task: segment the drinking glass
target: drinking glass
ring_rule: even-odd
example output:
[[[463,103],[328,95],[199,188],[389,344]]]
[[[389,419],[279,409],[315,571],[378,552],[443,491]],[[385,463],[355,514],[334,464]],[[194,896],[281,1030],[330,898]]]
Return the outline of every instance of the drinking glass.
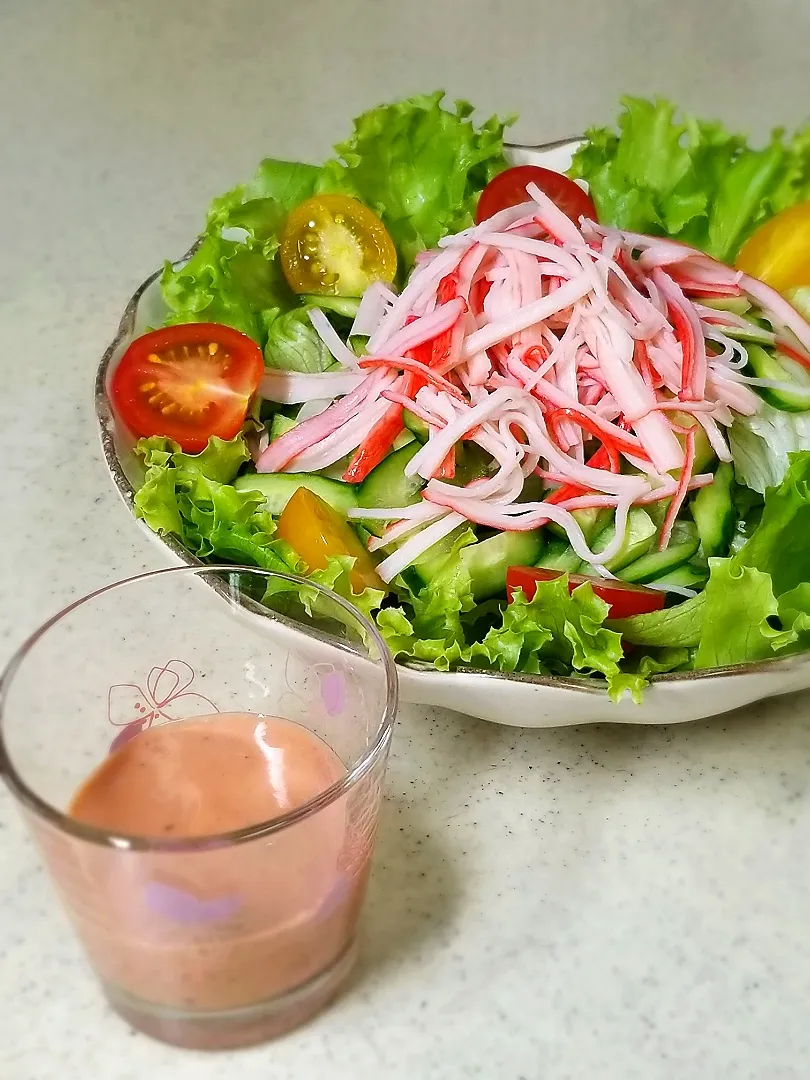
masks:
[[[0,680],[0,771],[18,802],[59,895],[112,1007],[136,1028],[165,1041],[194,1048],[226,1048],[262,1041],[305,1021],[333,997],[348,973],[356,954],[356,930],[368,876],[397,699],[396,667],[378,631],[352,606],[332,592],[303,579],[262,569],[222,566],[185,566],[155,571],[109,585],[69,605],[38,629],[13,656]],[[290,721],[307,729],[338,756],[338,778],[318,794],[277,817],[228,833],[193,837],[121,835],[80,822],[67,812],[74,793],[109,755],[149,728],[218,713],[247,713]]]

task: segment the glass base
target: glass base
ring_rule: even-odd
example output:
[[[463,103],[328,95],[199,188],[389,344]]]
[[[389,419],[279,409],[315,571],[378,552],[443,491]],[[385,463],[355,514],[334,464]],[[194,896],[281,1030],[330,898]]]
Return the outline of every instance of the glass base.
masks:
[[[105,985],[104,991],[113,1009],[132,1027],[157,1040],[185,1048],[203,1050],[225,1050],[253,1045],[270,1040],[296,1027],[310,1019],[333,999],[350,973],[357,956],[357,945],[353,941],[348,949],[327,969],[307,982],[278,997],[232,1010],[220,1012],[182,1010],[142,1000],[129,994],[120,987]]]

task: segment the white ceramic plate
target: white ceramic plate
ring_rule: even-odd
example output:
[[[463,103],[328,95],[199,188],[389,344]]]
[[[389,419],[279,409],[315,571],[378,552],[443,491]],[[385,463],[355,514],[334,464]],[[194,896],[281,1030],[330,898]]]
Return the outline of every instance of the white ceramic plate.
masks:
[[[810,687],[810,656],[804,655],[738,667],[656,676],[639,706],[626,699],[614,705],[599,686],[568,678],[500,674],[482,671],[442,672],[421,664],[399,664],[401,695],[405,702],[442,706],[498,723],[520,727],[550,727],[592,722],[659,724],[689,721],[733,710],[756,701]],[[163,320],[165,310],[159,289],[159,270],[144,282],[129,301],[115,337],[103,357],[97,373],[95,400],[104,456],[117,489],[129,507],[144,474],[132,452],[133,438],[115,423],[107,391],[112,372],[132,339]],[[535,163],[559,170],[566,170],[579,140],[565,140],[540,147],[513,147],[509,150],[514,163]],[[159,537],[139,522],[139,526],[158,544],[169,559],[191,564],[199,562],[174,539]]]

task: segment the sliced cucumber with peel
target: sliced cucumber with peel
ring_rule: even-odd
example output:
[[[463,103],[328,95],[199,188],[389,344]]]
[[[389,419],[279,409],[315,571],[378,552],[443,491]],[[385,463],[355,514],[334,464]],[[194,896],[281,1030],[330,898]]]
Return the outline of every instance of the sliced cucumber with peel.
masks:
[[[657,531],[656,524],[645,510],[639,507],[632,507],[628,514],[624,539],[617,553],[604,563],[606,569],[615,574],[651,550]],[[604,551],[616,536],[615,524],[612,523],[598,535],[592,546],[592,550],[598,554]]]
[[[506,576],[509,566],[533,566],[543,550],[543,529],[522,532],[502,532],[461,549],[460,558],[463,565],[469,572],[474,599],[479,602],[504,592],[506,585]]]
[[[687,588],[700,590],[704,587],[708,579],[708,571],[694,566],[690,562],[686,562],[671,571],[654,580],[646,583],[650,586],[662,587]]]
[[[278,438],[297,425],[297,420],[282,413],[275,413],[272,418],[269,428],[269,437],[271,442]]]
[[[414,442],[415,437],[411,431],[406,428],[395,437],[393,444],[393,450],[396,451]]]
[[[696,554],[700,546],[700,538],[697,530],[693,523],[679,520],[674,525],[667,548],[661,551],[650,550],[617,572],[617,576],[628,582],[641,584],[654,581],[692,559]]]
[[[265,499],[265,510],[274,516],[280,515],[296,491],[303,487],[315,493],[333,508],[345,516],[349,510],[358,506],[356,492],[352,485],[316,474],[276,473],[250,473],[236,478],[233,485],[239,491],[260,491]]]
[[[571,547],[567,540],[555,537],[551,539],[534,565],[540,568],[572,573],[585,572],[589,569]]]
[[[801,412],[810,411],[810,372],[801,364],[780,353],[775,354],[759,345],[750,345],[748,349],[749,365],[757,378],[772,380],[784,385],[779,387],[757,387],[757,391],[763,399],[776,408],[788,412]]]
[[[416,593],[430,582],[443,568],[454,544],[467,526],[463,524],[432,546],[401,573],[403,577]],[[394,550],[397,545],[392,545],[390,550]]]
[[[729,297],[703,298],[700,302],[706,307],[710,307],[716,310],[727,311],[744,316],[751,307],[751,304],[745,296],[731,296]]]
[[[378,465],[372,471],[363,482],[356,487],[358,506],[368,508],[396,508],[411,505],[420,501],[420,494],[425,485],[424,479],[418,475],[407,476],[404,471],[406,466],[421,448],[421,444],[417,440],[413,440],[400,449],[391,453]],[[379,537],[390,522],[363,518],[362,525]]]
[[[699,541],[696,537],[695,542],[689,542],[671,545],[661,551],[651,551],[636,560],[622,570],[618,572],[617,576],[630,583],[643,584],[655,581],[689,561],[698,549]]]
[[[462,487],[475,480],[485,478],[493,474],[494,468],[493,457],[474,442],[458,443],[455,448],[456,458],[456,469],[455,476],[447,482]]]
[[[310,307],[316,307],[353,320],[359,310],[360,298],[331,295],[311,294],[301,294],[300,299],[303,305]]]
[[[403,421],[407,429],[411,431],[418,440],[423,443],[427,442],[430,430],[429,425],[420,417],[405,408],[403,411]]]
[[[714,482],[698,491],[691,503],[691,513],[697,528],[706,558],[722,555],[727,553],[733,537],[737,517],[732,496],[734,480],[734,470],[731,463],[725,462],[719,465],[714,476]]]
[[[590,544],[591,540],[605,529],[612,512],[609,508],[596,507],[572,511],[572,515],[580,526],[587,542]],[[548,528],[557,535],[561,537],[567,536],[564,528],[556,522],[549,521]]]

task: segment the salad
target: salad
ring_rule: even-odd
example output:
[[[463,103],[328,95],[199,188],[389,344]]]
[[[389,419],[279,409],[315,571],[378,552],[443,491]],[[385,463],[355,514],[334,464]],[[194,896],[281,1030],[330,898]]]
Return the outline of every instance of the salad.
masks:
[[[301,573],[342,593],[374,620],[398,659],[447,669],[463,667],[601,680],[614,698],[640,695],[653,674],[758,661],[810,648],[810,325],[810,165],[810,128],[757,149],[719,125],[679,116],[668,102],[625,99],[617,129],[589,130],[567,176],[533,165],[510,168],[504,156],[504,120],[475,124],[467,102],[448,111],[440,93],[376,108],[355,120],[353,133],[322,166],[265,159],[252,180],[215,200],[192,257],[162,274],[167,323],[132,342],[112,377],[111,396],[118,417],[134,434],[145,471],[134,510],[154,531],[175,536],[196,556]],[[313,602],[299,591],[289,602]]]

